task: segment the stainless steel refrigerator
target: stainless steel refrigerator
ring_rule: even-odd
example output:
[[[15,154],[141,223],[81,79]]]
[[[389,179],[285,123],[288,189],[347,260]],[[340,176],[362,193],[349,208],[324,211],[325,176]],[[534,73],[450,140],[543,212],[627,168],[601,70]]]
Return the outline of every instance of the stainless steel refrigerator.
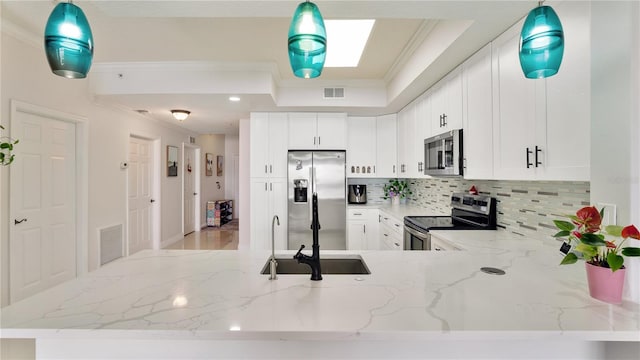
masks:
[[[346,250],[346,164],[344,151],[289,151],[288,156],[288,250],[298,250],[303,243],[306,249],[311,249],[312,237],[311,223],[312,219],[312,193],[318,193],[318,211],[320,227],[319,234],[319,241],[320,249],[329,250]]]

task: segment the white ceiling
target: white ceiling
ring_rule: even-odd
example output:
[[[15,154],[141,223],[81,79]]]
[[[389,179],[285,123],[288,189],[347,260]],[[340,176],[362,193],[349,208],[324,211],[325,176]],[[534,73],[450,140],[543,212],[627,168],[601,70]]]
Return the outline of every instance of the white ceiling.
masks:
[[[117,0],[101,1],[79,0],[73,2],[83,9],[91,25],[95,43],[94,63],[87,79],[98,101],[132,110],[147,110],[150,117],[173,122],[169,110],[175,108],[191,110],[191,116],[179,125],[199,133],[237,133],[239,118],[248,118],[249,111],[342,111],[355,115],[375,115],[396,112],[468,57],[526,14],[538,1],[429,1],[357,1],[315,1],[325,19],[372,18],[377,20],[358,68],[326,68],[319,79],[304,80],[293,77],[288,62],[286,40],[290,19],[299,1],[198,0],[192,1],[158,0]],[[42,36],[47,19],[57,0],[2,0],[2,30],[18,33],[36,46],[42,46]],[[346,99],[338,101],[324,101],[320,95],[323,87],[345,87]],[[239,95],[242,100],[236,104],[227,100],[230,95]]]

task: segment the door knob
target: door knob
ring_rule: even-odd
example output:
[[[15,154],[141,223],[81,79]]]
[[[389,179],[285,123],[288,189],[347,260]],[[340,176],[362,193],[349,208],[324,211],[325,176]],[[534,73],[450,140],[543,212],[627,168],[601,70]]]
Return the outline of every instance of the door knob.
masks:
[[[154,203],[155,201],[155,199],[150,199],[150,203]]]
[[[196,196],[198,194],[194,192],[193,195]]]
[[[20,223],[28,221],[27,220],[27,218],[24,218],[20,220],[14,219],[14,225],[20,224]]]

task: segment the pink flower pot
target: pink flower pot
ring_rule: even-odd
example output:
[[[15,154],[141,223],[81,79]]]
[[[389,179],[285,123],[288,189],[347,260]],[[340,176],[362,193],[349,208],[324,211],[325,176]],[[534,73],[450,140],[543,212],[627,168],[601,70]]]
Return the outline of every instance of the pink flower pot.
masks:
[[[597,266],[587,263],[585,263],[590,296],[596,299],[613,304],[620,304],[622,301],[622,292],[624,283],[625,269],[620,269],[614,272],[611,271],[611,269]]]

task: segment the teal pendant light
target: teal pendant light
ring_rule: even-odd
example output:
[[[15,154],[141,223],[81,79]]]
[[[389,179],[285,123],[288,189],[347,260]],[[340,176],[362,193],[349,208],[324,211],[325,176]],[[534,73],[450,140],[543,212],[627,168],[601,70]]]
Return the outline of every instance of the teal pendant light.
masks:
[[[94,47],[92,33],[86,17],[81,9],[77,6],[71,3],[59,3],[54,9],[49,17],[45,29],[45,50],[48,62],[53,73],[68,78],[85,78],[91,66],[92,62]]]
[[[293,16],[288,35],[288,50],[290,63],[295,76],[303,78],[314,78],[320,76],[323,68],[326,56],[326,32],[323,19],[317,6],[311,2],[307,1],[299,4]]]
[[[562,25],[556,13],[551,7],[540,5],[529,13],[525,21],[521,32],[519,54],[521,67],[526,78],[545,78],[556,74],[561,64],[564,50],[564,35]]]

